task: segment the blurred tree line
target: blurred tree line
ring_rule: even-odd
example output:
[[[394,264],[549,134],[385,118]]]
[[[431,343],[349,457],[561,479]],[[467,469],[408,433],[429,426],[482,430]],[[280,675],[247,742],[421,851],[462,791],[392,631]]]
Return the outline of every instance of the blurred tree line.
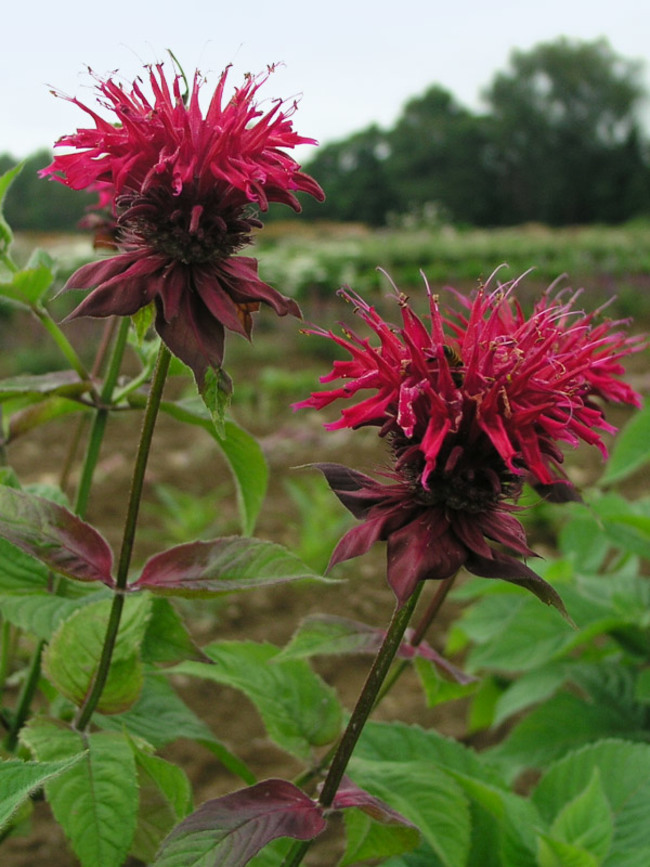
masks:
[[[304,168],[320,182],[328,196],[324,204],[303,197],[304,218],[361,222],[380,227],[402,218],[425,222],[447,221],[474,226],[502,226],[534,221],[556,226],[593,223],[619,223],[635,217],[650,215],[650,152],[639,117],[646,94],[641,79],[641,63],[619,57],[604,38],[587,43],[562,38],[511,54],[509,69],[496,75],[483,95],[486,111],[478,115],[460,105],[451,93],[436,84],[408,102],[392,128],[385,131],[374,125],[343,140],[322,147]],[[73,230],[94,197],[38,178],[38,170],[51,162],[50,152],[42,151],[28,158],[6,197],[6,216],[13,228],[27,230]],[[0,155],[0,172],[17,162],[6,155]],[[272,209],[270,218],[281,215]]]
[[[74,191],[57,182],[48,182],[38,176],[38,171],[52,162],[52,153],[45,148],[24,159],[22,171],[14,180],[7,194],[4,205],[5,218],[13,229],[27,231],[64,231],[75,230],[87,207],[96,203],[97,195]],[[0,154],[0,175],[17,164],[18,160],[7,154]]]
[[[356,220],[380,227],[400,215],[479,226],[501,226],[533,221],[556,226],[592,223],[618,223],[640,215],[650,215],[650,151],[641,130],[640,113],[646,95],[641,80],[641,63],[620,58],[605,39],[583,43],[564,38],[511,54],[509,69],[496,75],[484,94],[486,112],[478,115],[461,106],[447,90],[436,85],[407,103],[392,129],[384,131],[374,125],[341,141],[322,147],[306,168],[321,184],[329,197],[323,205],[304,201],[304,214],[315,219]]]

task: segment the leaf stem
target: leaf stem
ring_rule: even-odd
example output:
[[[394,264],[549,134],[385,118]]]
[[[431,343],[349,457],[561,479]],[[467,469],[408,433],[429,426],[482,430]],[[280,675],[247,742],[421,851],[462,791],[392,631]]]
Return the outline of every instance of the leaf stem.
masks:
[[[376,703],[377,698],[399,647],[422,590],[424,583],[420,582],[411,596],[402,606],[396,606],[384,639],[370,670],[349,721],[337,748],[321,791],[318,804],[327,809],[332,804],[352,754],[368,718]],[[311,844],[311,840],[295,843],[286,858],[283,867],[298,867]]]
[[[76,496],[75,513],[81,517],[85,515],[93,477],[97,463],[109,413],[108,405],[112,401],[113,391],[117,382],[126,345],[130,323],[128,317],[123,317],[121,322],[113,348],[100,394],[100,405],[95,414],[89,436],[87,448]]]
[[[102,694],[109,672],[113,653],[117,638],[124,602],[124,595],[122,591],[126,588],[144,482],[145,472],[157,416],[171,358],[171,354],[165,345],[161,344],[145,411],[139,446],[135,463],[120,555],[118,562],[116,578],[116,591],[110,613],[101,657],[89,692],[81,706],[75,722],[76,728],[82,731],[86,728]]]
[[[78,374],[81,379],[85,381],[90,381],[90,376],[79,356],[63,332],[45,308],[40,305],[32,305],[31,310],[43,325],[72,367]]]
[[[454,583],[457,573],[441,581],[434,596],[425,613],[416,627],[408,643],[414,647],[419,646],[424,639],[429,628],[436,617]],[[383,699],[410,664],[409,660],[402,659],[394,668],[384,683],[377,699],[377,704]]]
[[[27,675],[20,694],[10,729],[4,741],[4,746],[9,752],[13,752],[17,744],[20,731],[28,717],[31,704],[40,676],[41,657],[46,642],[41,639],[36,646]]]

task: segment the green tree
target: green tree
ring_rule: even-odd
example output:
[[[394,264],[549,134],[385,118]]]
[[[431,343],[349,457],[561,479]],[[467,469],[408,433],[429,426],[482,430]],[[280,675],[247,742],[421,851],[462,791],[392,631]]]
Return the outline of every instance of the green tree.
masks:
[[[389,151],[385,133],[374,125],[342,141],[322,147],[305,169],[321,184],[327,197],[324,203],[302,200],[305,216],[320,219],[363,222],[373,226],[385,225],[387,215],[398,207],[398,198],[392,186],[386,167]]]
[[[74,191],[57,182],[51,182],[40,178],[38,172],[51,162],[52,154],[44,148],[25,159],[23,169],[13,182],[7,194],[4,207],[6,219],[14,230],[33,231],[73,231],[84,214],[87,206],[96,203],[97,197],[85,192]],[[0,174],[17,164],[18,160],[3,153],[0,157]]]
[[[487,119],[475,115],[457,103],[452,95],[440,86],[434,85],[421,96],[409,101],[388,137],[390,153],[386,166],[393,185],[399,193],[400,211],[418,210],[429,203],[440,205],[453,221],[474,224],[489,224],[494,221],[493,212],[496,201],[492,180],[488,166],[489,142],[489,125]]]
[[[562,38],[538,45],[529,52],[513,51],[508,71],[497,74],[485,95],[492,117],[490,163],[500,197],[500,222],[543,221],[554,225],[623,220],[648,207],[648,167],[640,133],[638,111],[645,92],[641,83],[641,63],[620,58],[605,39],[585,43]]]

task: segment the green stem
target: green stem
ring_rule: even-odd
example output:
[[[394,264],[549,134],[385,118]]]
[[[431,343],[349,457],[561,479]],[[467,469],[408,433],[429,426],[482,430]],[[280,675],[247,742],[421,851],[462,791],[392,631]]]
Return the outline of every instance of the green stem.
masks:
[[[416,627],[409,642],[410,646],[417,647],[422,643],[431,624],[434,620],[452,587],[458,573],[455,574],[439,583],[437,590],[425,613]],[[397,680],[401,677],[405,669],[409,667],[411,661],[403,659],[393,670],[385,682],[377,698],[378,704],[392,688]]]
[[[46,309],[40,306],[34,306],[30,309],[47,330],[63,354],[82,380],[87,381],[91,380],[89,374],[81,360],[70,342]]]
[[[110,404],[118,377],[127,341],[130,322],[129,317],[124,317],[121,321],[117,336],[111,355],[100,395],[101,406],[97,410],[94,416],[76,497],[75,513],[81,517],[85,515],[93,477],[97,463],[109,413],[108,405]]]
[[[9,752],[13,752],[17,744],[20,731],[28,717],[33,697],[36,691],[40,674],[40,666],[42,653],[46,642],[40,639],[32,656],[31,664],[20,694],[11,727],[4,741],[4,746]]]
[[[9,670],[9,663],[11,648],[11,625],[9,621],[3,620],[0,628],[1,632],[0,637],[0,695],[4,692],[4,688]]]
[[[117,568],[116,581],[116,591],[110,613],[101,657],[89,692],[80,708],[75,724],[78,730],[85,730],[101,696],[109,673],[113,653],[118,633],[124,602],[124,595],[133,548],[146,467],[157,416],[171,357],[169,351],[163,343],[160,349],[144,416],[140,441],[135,463],[121,550]]]
[[[408,600],[400,607],[396,607],[382,644],[374,660],[347,726],[334,755],[319,798],[319,804],[326,809],[332,804],[352,754],[368,718],[376,703],[377,697],[397,652],[423,587],[423,583],[419,582],[417,588]],[[312,841],[295,843],[286,858],[283,867],[299,867]]]

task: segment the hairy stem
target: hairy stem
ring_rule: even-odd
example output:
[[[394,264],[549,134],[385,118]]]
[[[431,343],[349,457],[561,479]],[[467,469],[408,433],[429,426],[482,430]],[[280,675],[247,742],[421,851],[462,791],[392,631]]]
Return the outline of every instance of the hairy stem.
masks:
[[[79,711],[75,724],[79,730],[84,730],[88,724],[101,696],[109,673],[124,604],[124,596],[133,549],[138,515],[141,501],[145,472],[157,416],[171,357],[169,350],[162,343],[161,345],[144,416],[141,436],[135,463],[121,549],[116,573],[116,591],[110,613],[101,657],[90,690]]]
[[[414,592],[404,605],[396,607],[382,644],[374,660],[347,726],[334,755],[319,798],[319,804],[326,809],[331,806],[352,754],[369,716],[376,703],[377,698],[402,640],[403,636],[417,603],[423,585],[421,581]],[[312,842],[306,841],[295,844],[287,855],[283,867],[299,867]]]
[[[424,639],[428,630],[435,619],[454,583],[457,573],[439,583],[438,588],[425,613],[415,628],[408,643],[415,648],[420,645]],[[377,698],[377,704],[381,701],[402,675],[405,669],[410,666],[410,661],[402,659],[394,668],[385,682]]]

